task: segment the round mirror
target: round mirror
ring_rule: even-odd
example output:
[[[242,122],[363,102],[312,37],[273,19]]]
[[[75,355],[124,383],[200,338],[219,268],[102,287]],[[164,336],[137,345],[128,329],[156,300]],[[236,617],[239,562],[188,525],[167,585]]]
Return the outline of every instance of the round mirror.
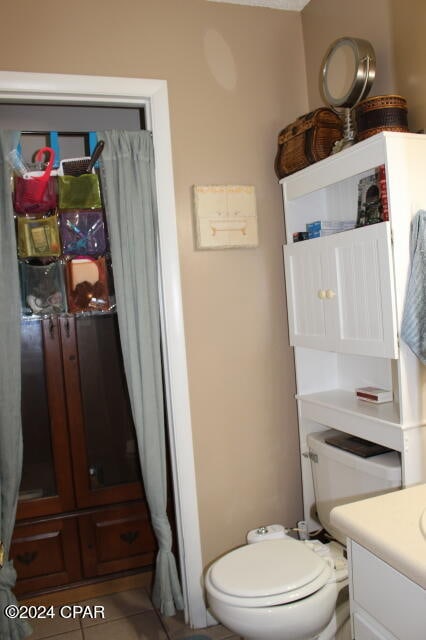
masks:
[[[322,69],[322,89],[325,100],[331,107],[352,107],[368,94],[375,77],[375,55],[373,47],[368,41],[356,38],[344,37],[332,43],[325,56]]]

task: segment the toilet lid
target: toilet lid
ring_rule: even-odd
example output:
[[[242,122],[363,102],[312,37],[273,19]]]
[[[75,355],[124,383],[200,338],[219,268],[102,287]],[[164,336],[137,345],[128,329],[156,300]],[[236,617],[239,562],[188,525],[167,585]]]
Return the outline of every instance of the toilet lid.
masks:
[[[286,539],[270,540],[244,546],[231,552],[214,563],[209,572],[209,580],[217,592],[236,603],[237,601],[243,606],[271,606],[297,600],[312,594],[326,584],[331,575],[331,568],[328,562],[299,541],[287,537]]]

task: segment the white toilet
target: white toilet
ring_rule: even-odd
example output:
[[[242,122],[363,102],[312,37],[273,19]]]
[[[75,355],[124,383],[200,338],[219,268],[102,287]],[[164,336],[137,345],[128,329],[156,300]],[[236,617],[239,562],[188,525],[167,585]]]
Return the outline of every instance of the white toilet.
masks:
[[[212,564],[207,573],[205,582],[209,609],[216,619],[236,634],[248,640],[345,640],[350,638],[349,609],[347,590],[347,564],[344,555],[345,538],[330,525],[329,514],[334,506],[401,488],[401,470],[399,453],[391,452],[368,458],[362,458],[327,444],[324,439],[338,432],[330,430],[308,436],[318,517],[323,527],[337,540],[326,544],[316,541],[300,541],[287,536],[282,539],[267,539],[256,544],[249,544],[230,552]]]

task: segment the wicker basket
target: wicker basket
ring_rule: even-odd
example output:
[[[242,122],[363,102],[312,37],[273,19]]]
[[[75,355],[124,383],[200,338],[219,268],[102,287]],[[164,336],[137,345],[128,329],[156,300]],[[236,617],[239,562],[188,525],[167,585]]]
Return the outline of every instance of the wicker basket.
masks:
[[[355,117],[357,128],[357,139],[360,141],[383,131],[387,131],[408,132],[407,111],[407,104],[405,99],[398,95],[385,95],[371,97],[360,102],[355,108]]]

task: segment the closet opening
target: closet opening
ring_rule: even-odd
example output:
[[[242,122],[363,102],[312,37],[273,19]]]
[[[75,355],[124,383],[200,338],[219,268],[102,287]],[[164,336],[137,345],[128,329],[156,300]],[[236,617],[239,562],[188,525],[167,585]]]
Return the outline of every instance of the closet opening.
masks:
[[[124,371],[115,306],[113,269],[108,244],[108,233],[106,228],[106,245],[101,255],[105,262],[109,307],[100,313],[86,313],[83,309],[73,313],[38,313],[28,306],[27,295],[23,301],[22,330],[22,411],[24,446],[23,470],[15,531],[11,551],[18,577],[15,593],[27,597],[46,592],[148,571],[153,568],[157,547],[146,504],[137,451],[137,443]],[[26,163],[31,164],[38,149],[55,144],[57,159],[78,158],[90,155],[91,145],[89,132],[108,129],[138,130],[146,128],[146,113],[144,107],[8,104],[0,104],[0,127],[21,131],[21,153]],[[39,267],[48,267],[52,262],[19,256],[22,278],[33,277]],[[177,548],[170,459],[168,449],[168,512]],[[71,257],[62,253],[58,257],[66,270]]]
[[[169,103],[167,80],[155,79],[5,71],[0,73],[0,104],[49,105],[98,106],[144,108],[147,128],[152,134],[156,169],[156,191],[159,218],[160,294],[166,400],[169,422],[169,437],[178,537],[178,547],[186,621],[195,628],[205,627],[212,622],[205,605],[202,584],[203,567],[192,432],[187,363],[178,242]]]

